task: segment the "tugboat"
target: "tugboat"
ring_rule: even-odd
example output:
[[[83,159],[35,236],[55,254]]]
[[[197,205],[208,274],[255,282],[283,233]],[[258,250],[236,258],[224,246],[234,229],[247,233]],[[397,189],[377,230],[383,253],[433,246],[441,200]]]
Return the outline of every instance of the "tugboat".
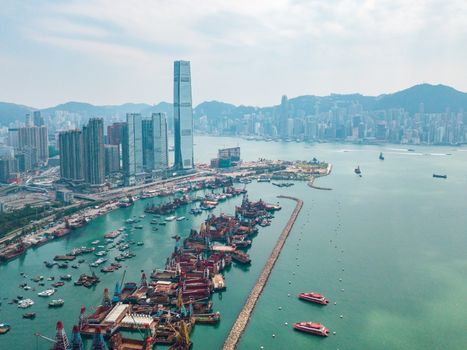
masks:
[[[384,160],[384,156],[382,152],[380,152],[379,159],[380,160]]]
[[[323,325],[319,323],[309,322],[299,322],[292,325],[295,330],[307,333],[321,336],[326,337],[329,335],[329,330]]]
[[[9,324],[7,323],[0,323],[0,335],[2,334],[6,334],[10,329],[11,328]]]
[[[300,293],[298,296],[299,299],[315,303],[323,305],[327,305],[329,302],[329,300],[322,295],[317,293],[310,292],[308,293]]]
[[[36,313],[34,312],[28,312],[30,313],[26,313],[22,315],[23,318],[28,319],[34,319],[36,317]]]

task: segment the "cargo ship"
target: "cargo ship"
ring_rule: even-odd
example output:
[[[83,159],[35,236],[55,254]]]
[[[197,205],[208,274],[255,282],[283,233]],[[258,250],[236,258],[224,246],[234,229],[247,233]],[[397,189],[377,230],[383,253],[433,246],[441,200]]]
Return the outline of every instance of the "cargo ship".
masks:
[[[298,296],[299,299],[315,303],[319,304],[326,305],[329,303],[329,300],[322,295],[317,293],[310,292],[308,293],[300,293]]]
[[[250,264],[251,262],[251,260],[248,254],[241,251],[235,250],[232,254],[232,259],[238,263],[245,264]]]
[[[309,322],[299,322],[292,325],[295,330],[307,333],[321,336],[326,337],[329,335],[329,330],[323,325],[319,323]]]

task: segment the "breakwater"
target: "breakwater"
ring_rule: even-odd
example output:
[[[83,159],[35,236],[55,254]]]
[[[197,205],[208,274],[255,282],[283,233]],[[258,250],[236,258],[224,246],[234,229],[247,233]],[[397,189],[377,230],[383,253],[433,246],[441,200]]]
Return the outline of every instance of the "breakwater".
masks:
[[[315,177],[311,177],[307,183],[308,186],[315,189],[322,190],[332,190],[332,188],[322,187],[316,186],[314,185]]]
[[[256,304],[261,294],[280,253],[291,230],[300,212],[303,205],[303,201],[297,198],[283,195],[277,197],[296,201],[296,205],[291,216],[278,239],[276,244],[253,288],[243,308],[239,314],[234,324],[223,345],[223,350],[232,350],[236,349],[238,343],[247,325]]]

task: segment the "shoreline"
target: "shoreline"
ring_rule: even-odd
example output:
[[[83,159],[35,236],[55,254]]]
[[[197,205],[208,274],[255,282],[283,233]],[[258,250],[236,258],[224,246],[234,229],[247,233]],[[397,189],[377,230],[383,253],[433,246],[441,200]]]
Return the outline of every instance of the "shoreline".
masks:
[[[303,205],[303,200],[293,197],[280,195],[278,198],[290,199],[296,201],[297,203],[288,221],[270,255],[248,298],[231,329],[226,339],[222,348],[224,350],[235,350],[247,326],[257,302],[262,293],[277,260],[293,226]]]

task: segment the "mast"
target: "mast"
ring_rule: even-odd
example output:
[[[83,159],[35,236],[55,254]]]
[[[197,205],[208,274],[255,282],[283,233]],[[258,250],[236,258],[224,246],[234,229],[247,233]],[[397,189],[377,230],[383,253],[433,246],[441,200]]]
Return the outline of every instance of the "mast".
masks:
[[[53,348],[50,350],[68,350],[69,348],[69,344],[68,339],[64,330],[63,323],[60,321],[58,321],[56,326],[56,330],[55,341]]]

